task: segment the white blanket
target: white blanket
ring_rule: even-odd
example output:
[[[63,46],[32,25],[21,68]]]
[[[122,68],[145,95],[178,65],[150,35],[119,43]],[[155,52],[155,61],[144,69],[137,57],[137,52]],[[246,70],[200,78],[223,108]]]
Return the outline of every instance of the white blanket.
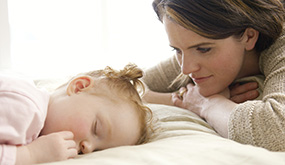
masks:
[[[149,142],[145,144],[136,146],[124,146],[91,153],[84,155],[80,155],[76,158],[65,161],[50,163],[46,164],[54,165],[58,164],[62,165],[67,164],[73,165],[84,164],[116,165],[120,164],[127,165],[182,165],[186,164],[201,165],[262,165],[285,165],[285,152],[271,152],[262,148],[245,145],[220,137],[210,126],[196,115],[186,110],[179,108],[170,106],[151,104],[148,106],[153,110],[154,116],[157,120],[154,125],[154,132]]]

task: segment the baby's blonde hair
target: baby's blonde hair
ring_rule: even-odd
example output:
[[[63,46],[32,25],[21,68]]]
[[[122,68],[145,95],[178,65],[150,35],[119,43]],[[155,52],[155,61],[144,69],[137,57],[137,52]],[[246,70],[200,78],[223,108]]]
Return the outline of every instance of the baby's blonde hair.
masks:
[[[128,103],[137,109],[137,112],[139,116],[140,122],[140,138],[136,144],[141,144],[146,142],[149,138],[149,133],[152,128],[152,111],[148,107],[143,104],[141,97],[145,90],[144,86],[140,79],[143,75],[143,71],[134,64],[129,63],[121,70],[116,70],[108,66],[105,69],[92,71],[80,74],[75,77],[80,76],[86,75],[92,77],[97,83],[105,85],[99,87],[95,85],[93,90],[87,91],[91,94],[101,95],[106,97],[114,101],[124,101]],[[111,93],[111,95],[108,95],[108,92]],[[105,86],[106,88],[102,88]]]

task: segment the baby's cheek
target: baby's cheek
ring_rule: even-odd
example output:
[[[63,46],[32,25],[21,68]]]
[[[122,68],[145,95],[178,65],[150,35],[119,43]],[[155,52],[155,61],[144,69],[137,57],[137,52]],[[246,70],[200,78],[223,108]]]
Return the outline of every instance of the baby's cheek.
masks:
[[[91,130],[91,123],[88,123],[86,120],[82,119],[77,119],[73,121],[73,126],[71,131],[73,132],[75,137],[73,138],[76,139],[85,139],[88,134],[90,134]]]

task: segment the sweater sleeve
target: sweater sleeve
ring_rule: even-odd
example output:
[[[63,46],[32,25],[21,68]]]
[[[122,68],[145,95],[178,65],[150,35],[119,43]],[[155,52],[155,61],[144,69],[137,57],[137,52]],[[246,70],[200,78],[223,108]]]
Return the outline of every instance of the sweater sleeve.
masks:
[[[279,38],[270,48],[266,50],[261,54],[260,61],[260,70],[264,73],[265,77],[263,93],[262,100],[248,101],[244,103],[238,105],[230,117],[229,124],[229,138],[244,144],[249,144],[262,147],[272,151],[285,151],[285,35],[283,30],[283,34]]]
[[[173,56],[169,58],[152,67],[145,70],[145,73],[142,80],[147,86],[150,90],[158,92],[172,92],[178,89],[178,85],[174,84],[174,85],[170,87],[170,86],[172,82],[180,73],[180,67],[177,61],[175,56]]]

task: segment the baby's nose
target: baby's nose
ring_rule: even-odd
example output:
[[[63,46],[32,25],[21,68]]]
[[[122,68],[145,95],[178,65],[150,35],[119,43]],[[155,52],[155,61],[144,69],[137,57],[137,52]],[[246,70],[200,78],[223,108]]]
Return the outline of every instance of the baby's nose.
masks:
[[[82,141],[80,144],[80,149],[83,154],[90,153],[94,150],[92,146],[92,144],[87,141]]]

